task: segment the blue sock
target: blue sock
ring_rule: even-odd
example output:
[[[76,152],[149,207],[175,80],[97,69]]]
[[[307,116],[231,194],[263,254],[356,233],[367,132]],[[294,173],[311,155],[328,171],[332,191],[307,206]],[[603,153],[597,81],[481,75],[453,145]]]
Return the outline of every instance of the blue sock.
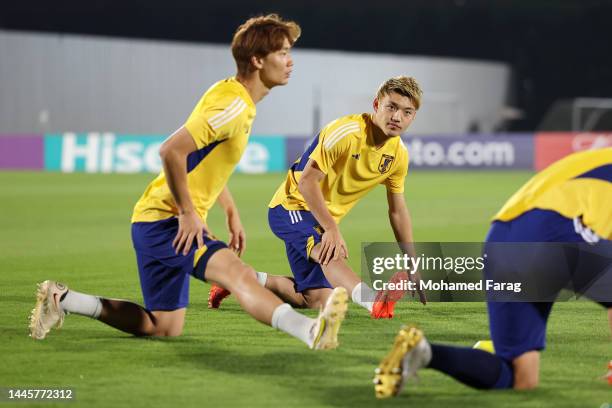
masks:
[[[513,369],[511,365],[500,357],[482,350],[462,347],[457,347],[435,344],[431,344],[432,354],[432,358],[428,367],[442,372],[471,387],[481,389],[500,389],[511,388],[513,385]]]

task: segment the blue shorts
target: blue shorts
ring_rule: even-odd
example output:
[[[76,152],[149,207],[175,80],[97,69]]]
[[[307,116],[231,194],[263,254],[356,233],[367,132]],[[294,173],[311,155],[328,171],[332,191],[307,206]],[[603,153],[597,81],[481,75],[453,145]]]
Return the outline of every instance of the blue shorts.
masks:
[[[535,271],[539,276],[535,281],[541,284],[539,290],[549,291],[543,295],[551,301],[525,302],[491,301],[489,296],[488,307],[490,331],[496,354],[508,361],[512,360],[525,352],[544,349],[546,344],[546,325],[554,300],[562,289],[581,285],[580,279],[590,273],[594,265],[601,270],[608,267],[601,262],[609,262],[612,251],[612,242],[602,239],[595,245],[586,244],[582,235],[578,233],[573,220],[564,217],[554,211],[534,209],[508,222],[494,221],[486,238],[485,251],[491,257],[486,261],[493,261],[498,265],[508,265],[516,271],[522,270]],[[508,274],[504,275],[503,268],[495,268],[488,265],[484,271],[484,278],[507,282]],[[520,247],[520,255],[511,245],[509,250],[495,250],[495,244],[488,245],[493,249],[493,254],[486,249],[488,244],[500,242],[531,243]],[[569,250],[554,245],[546,244],[551,242],[578,243]],[[607,303],[600,301],[603,306],[610,307]],[[589,247],[587,252],[579,248]]]
[[[132,224],[132,239],[136,254],[142,292],[146,309],[154,311],[170,311],[187,307],[189,300],[189,277],[193,276],[204,281],[204,273],[209,259],[217,250],[228,247],[225,243],[204,235],[204,247],[198,249],[195,241],[187,256],[176,254],[172,244],[178,230],[178,219],[174,217],[168,219],[154,222],[137,222]]]
[[[285,243],[287,257],[295,280],[295,288],[298,293],[308,289],[321,288],[332,288],[331,284],[326,279],[320,265],[310,260],[310,252],[314,246],[320,242],[323,231],[318,222],[309,211],[301,210],[286,210],[280,205],[269,209],[268,215],[269,225],[273,233]]]

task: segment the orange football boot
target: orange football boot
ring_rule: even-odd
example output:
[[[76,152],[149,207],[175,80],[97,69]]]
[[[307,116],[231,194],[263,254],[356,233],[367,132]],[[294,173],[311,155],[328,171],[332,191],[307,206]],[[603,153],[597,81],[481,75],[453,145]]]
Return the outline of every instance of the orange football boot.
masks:
[[[213,284],[210,290],[208,300],[208,309],[218,309],[220,306],[222,301],[231,294],[231,292],[217,285]]]

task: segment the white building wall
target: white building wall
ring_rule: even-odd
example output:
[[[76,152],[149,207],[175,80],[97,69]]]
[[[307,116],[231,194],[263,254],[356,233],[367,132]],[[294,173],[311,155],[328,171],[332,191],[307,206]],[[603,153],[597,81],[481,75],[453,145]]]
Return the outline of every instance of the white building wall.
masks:
[[[228,45],[199,44],[54,34],[38,34],[0,30],[0,133],[56,132],[69,131],[111,131],[125,133],[148,133],[165,134],[171,132],[182,124],[203,92],[214,82],[236,72]],[[293,53],[295,66],[291,81],[287,86],[275,89],[258,106],[258,115],[253,128],[253,134],[275,134],[298,135],[312,134],[321,125],[341,115],[370,110],[374,93],[380,83],[389,77],[402,74],[416,77],[424,91],[423,105],[410,132],[417,134],[463,133],[475,122],[481,131],[492,131],[498,119],[498,113],[505,102],[510,72],[506,64],[440,58],[300,49],[298,44]]]

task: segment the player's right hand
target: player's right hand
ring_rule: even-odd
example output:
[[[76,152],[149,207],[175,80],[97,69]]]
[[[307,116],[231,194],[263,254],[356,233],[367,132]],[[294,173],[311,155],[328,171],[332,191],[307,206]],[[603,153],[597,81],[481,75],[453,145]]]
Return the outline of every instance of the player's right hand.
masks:
[[[427,298],[425,293],[423,289],[421,289],[421,275],[419,271],[414,271],[413,273],[409,274],[409,277],[410,281],[414,282],[414,284],[416,288],[416,293],[419,297],[419,301],[424,305],[428,304],[427,303]],[[411,294],[414,299],[415,296],[415,291],[411,291]]]
[[[192,246],[194,239],[196,240],[198,249],[204,246],[203,235],[205,233],[209,234],[207,227],[195,210],[190,210],[178,215],[179,228],[176,236],[172,244],[176,254],[182,251],[182,254],[186,256],[189,252]]]
[[[326,230],[322,236],[321,243],[321,250],[319,256],[320,263],[326,265],[328,264],[330,260],[336,260],[341,257],[348,258],[348,249],[338,227],[328,230]]]

